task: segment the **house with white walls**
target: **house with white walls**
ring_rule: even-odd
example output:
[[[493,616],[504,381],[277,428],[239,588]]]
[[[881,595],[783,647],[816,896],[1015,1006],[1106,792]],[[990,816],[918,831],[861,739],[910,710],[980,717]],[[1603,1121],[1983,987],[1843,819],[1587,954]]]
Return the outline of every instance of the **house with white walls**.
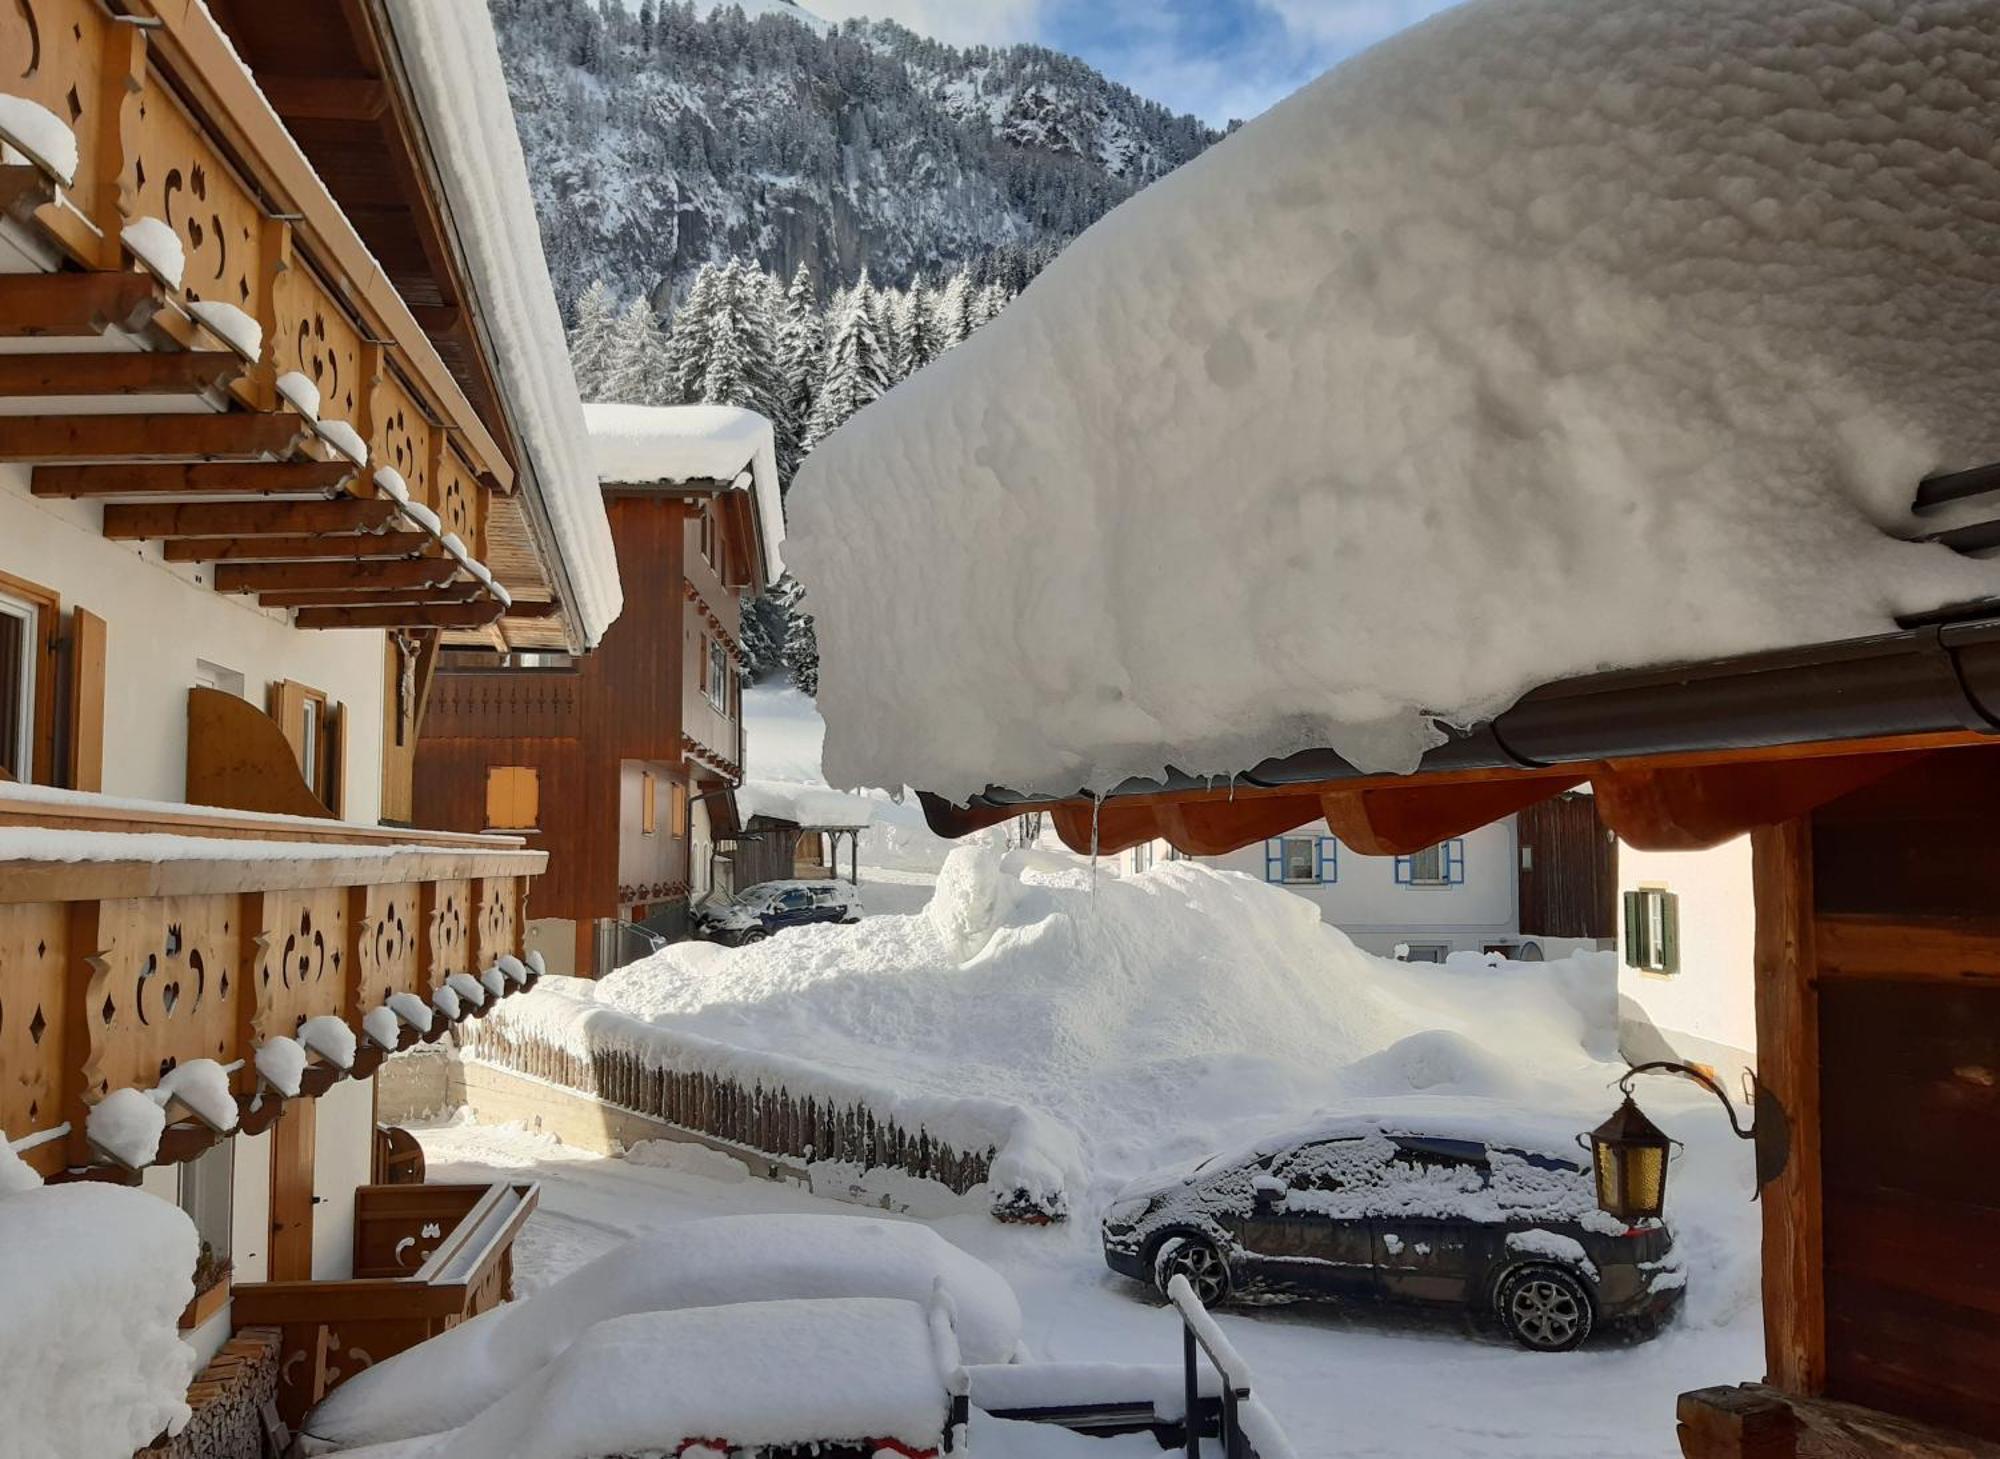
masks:
[[[1755,1062],[1754,953],[1755,921],[1750,839],[1740,835],[1715,847],[1693,851],[1643,851],[1620,840],[1617,847],[1620,1044],[1625,1057],[1633,1063],[1662,1059],[1705,1064],[1727,1078]]]
[[[229,1459],[266,1453],[262,1400],[292,1423],[343,1374],[502,1301],[533,1185],[402,1186],[375,1123],[374,1083],[385,1060],[532,983],[526,899],[549,854],[526,838],[411,830],[412,766],[434,669],[444,647],[503,655],[588,653],[620,609],[618,574],[484,5],[469,2],[265,7],[180,4],[137,17],[87,0],[23,0],[0,19],[0,412],[0,1142],[43,1182],[123,1185],[180,1206],[200,1243],[179,1325],[192,1361],[212,1366],[186,1393],[194,1415],[167,1452]]]
[[[1531,960],[1564,956],[1578,950],[1609,946],[1612,932],[1610,837],[1598,821],[1589,795],[1568,795],[1405,855],[1368,855],[1343,844],[1326,821],[1310,823],[1223,854],[1194,859],[1252,876],[1315,902],[1325,923],[1338,927],[1367,951],[1412,961],[1442,962],[1454,953],[1494,953]],[[1120,857],[1126,868],[1141,872],[1159,859],[1180,855],[1162,840],[1136,845]]]

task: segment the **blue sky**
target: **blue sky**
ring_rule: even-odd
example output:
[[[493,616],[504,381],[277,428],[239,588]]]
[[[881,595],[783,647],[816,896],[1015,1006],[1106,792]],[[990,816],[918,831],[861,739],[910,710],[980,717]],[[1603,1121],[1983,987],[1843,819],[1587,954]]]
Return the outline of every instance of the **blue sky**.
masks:
[[[806,7],[836,20],[862,14],[894,18],[937,39],[958,44],[1036,41],[1077,55],[1142,94],[1216,123],[1257,114],[1340,60],[1449,5],[1453,0],[802,0]]]

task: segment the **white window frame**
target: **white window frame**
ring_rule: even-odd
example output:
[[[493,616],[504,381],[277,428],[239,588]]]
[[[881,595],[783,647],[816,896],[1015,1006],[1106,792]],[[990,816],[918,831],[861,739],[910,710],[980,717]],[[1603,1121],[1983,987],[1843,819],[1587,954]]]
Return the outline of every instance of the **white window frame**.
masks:
[[[1140,874],[1150,869],[1154,862],[1154,847],[1152,842],[1142,842],[1131,848],[1132,862],[1132,870],[1134,874]]]
[[[708,658],[704,673],[704,693],[711,704],[721,713],[729,713],[727,680],[728,682],[729,660],[727,652],[719,638],[710,636],[707,640],[708,648]]]
[[[1414,941],[1404,944],[1402,962],[1443,965],[1453,952],[1452,944],[1444,942]],[[1426,956],[1418,956],[1419,953],[1435,953],[1436,957]]]
[[[6,758],[23,784],[34,779],[35,721],[39,651],[41,639],[40,605],[0,590],[0,616],[19,624],[21,635],[21,676],[17,691],[17,743],[6,748]]]
[[[1320,883],[1317,837],[1281,837],[1279,852],[1280,871],[1283,885],[1316,885]],[[1305,875],[1295,875],[1293,863],[1294,847],[1303,851],[1306,870]]]

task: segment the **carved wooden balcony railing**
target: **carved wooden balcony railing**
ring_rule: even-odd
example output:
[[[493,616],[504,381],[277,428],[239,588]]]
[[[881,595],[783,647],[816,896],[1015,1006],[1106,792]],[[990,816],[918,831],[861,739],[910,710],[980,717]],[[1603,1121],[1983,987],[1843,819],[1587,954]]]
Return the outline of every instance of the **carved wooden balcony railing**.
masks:
[[[355,1192],[354,1276],[349,1280],[242,1283],[233,1288],[233,1320],[237,1325],[272,1326],[283,1331],[278,1406],[288,1425],[295,1429],[308,1410],[353,1373],[440,1334],[512,1297],[512,1243],[538,1202],[538,1186],[523,1184],[361,1186]]]
[[[124,0],[16,0],[0,9],[0,93],[40,106],[75,139],[75,167],[34,151],[36,130],[0,112],[0,138],[29,161],[0,162],[0,211],[51,272],[0,275],[0,460],[33,464],[32,491],[44,497],[109,499],[103,530],[116,539],[165,541],[169,560],[216,563],[216,589],[256,595],[261,605],[295,610],[299,627],[483,629],[507,613],[510,597],[485,566],[492,499],[515,485],[506,455],[201,5]],[[32,352],[10,352],[7,341],[31,337]],[[524,604],[517,618],[553,611]]]
[[[540,960],[524,952],[524,905],[530,879],[545,868],[546,852],[524,850],[518,837],[455,835],[187,807],[143,806],[80,794],[0,785],[0,1131],[43,1174],[95,1172],[129,1177],[128,1154],[92,1143],[90,1111],[114,1090],[157,1091],[170,1072],[194,1059],[213,1060],[227,1071],[240,1130],[268,1129],[289,1097],[313,1097],[341,1078],[371,1075],[382,1059],[532,983]],[[169,1121],[155,1160],[184,1160],[215,1143],[229,1128],[175,1096],[155,1094]],[[259,1071],[259,1051],[328,1015],[353,1032],[356,1048],[349,1064],[324,1022],[304,1031],[308,1064],[294,1089]]]

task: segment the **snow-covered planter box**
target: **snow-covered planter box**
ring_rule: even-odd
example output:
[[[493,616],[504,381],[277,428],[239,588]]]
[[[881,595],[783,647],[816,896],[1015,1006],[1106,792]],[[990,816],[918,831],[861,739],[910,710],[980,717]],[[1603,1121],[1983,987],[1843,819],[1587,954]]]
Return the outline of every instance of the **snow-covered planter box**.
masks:
[[[933,1184],[958,1197],[981,1191],[1000,1220],[1043,1223],[1065,1219],[1082,1163],[1072,1134],[1038,1111],[986,1097],[947,1098],[863,1083],[795,1058],[737,1047],[642,1021],[592,1001],[560,980],[547,982],[459,1031],[464,1050],[472,1058],[582,1092],[624,1109],[774,1157],[790,1157],[813,1169],[816,1187],[883,1174]]]

